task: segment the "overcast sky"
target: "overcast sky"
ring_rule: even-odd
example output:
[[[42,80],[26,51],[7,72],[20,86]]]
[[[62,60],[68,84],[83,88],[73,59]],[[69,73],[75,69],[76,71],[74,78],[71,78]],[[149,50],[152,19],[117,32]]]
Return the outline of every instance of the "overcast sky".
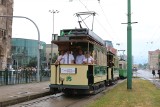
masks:
[[[53,14],[48,11],[51,10],[59,10],[59,13],[54,14],[54,33],[58,35],[61,29],[67,29],[80,28],[77,22],[78,18],[74,14],[78,12],[90,11],[94,11],[98,14],[95,17],[93,31],[103,39],[112,41],[115,48],[119,50],[127,50],[127,25],[121,23],[127,23],[127,0],[100,0],[100,2],[97,0],[14,0],[14,16],[24,16],[29,18],[33,20],[37,24],[40,31],[40,40],[50,44],[51,40],[51,35],[53,31]],[[132,43],[133,48],[132,53],[134,57],[134,63],[146,63],[148,60],[148,51],[150,50],[152,51],[160,48],[160,17],[159,12],[160,8],[159,3],[160,5],[160,0],[131,0],[132,4],[131,8],[132,16],[132,22],[139,22],[132,25],[132,37],[133,45]],[[34,39],[38,39],[37,31],[35,27],[29,20],[23,19],[14,18],[13,23],[13,37],[20,38]],[[92,19],[91,17],[85,20],[90,29]],[[120,46],[116,45],[116,43],[120,43]]]

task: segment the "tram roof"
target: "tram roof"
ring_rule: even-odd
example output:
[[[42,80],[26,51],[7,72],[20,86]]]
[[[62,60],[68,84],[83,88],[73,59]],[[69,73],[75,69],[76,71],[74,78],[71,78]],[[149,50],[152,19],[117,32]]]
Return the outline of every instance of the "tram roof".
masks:
[[[60,31],[59,41],[58,39],[59,43],[61,41],[65,41],[65,39],[62,40],[62,38],[66,38],[66,42],[69,38],[69,41],[74,38],[75,42],[76,40],[77,39],[81,39],[82,42],[82,39],[86,39],[87,37],[87,39],[92,41],[92,40],[102,45],[105,45],[105,43],[103,39],[101,38],[96,34],[92,31],[86,28],[81,28],[83,29],[64,29]],[[55,42],[54,40],[53,42]],[[83,41],[84,43],[84,40]]]

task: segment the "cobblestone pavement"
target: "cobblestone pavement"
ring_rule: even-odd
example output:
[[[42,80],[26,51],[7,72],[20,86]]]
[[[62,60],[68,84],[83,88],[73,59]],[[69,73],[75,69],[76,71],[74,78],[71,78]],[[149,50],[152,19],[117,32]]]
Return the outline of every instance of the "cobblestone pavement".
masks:
[[[10,85],[4,86],[0,86],[0,107],[4,107],[8,105],[15,104],[23,101],[32,99],[44,96],[49,94],[49,81],[45,82],[33,83],[26,84]]]

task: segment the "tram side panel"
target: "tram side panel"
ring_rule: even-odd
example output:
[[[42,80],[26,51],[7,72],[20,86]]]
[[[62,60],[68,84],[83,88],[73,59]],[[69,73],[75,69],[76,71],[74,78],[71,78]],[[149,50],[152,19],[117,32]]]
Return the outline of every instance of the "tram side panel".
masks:
[[[94,91],[93,88],[94,87],[96,87],[101,88],[101,87],[106,85],[106,82],[108,85],[107,78],[107,68],[106,66],[88,65],[77,65],[75,64],[67,65],[64,64],[59,66],[52,65],[51,70],[51,81],[50,88],[53,89],[58,90],[60,89],[65,91],[65,92],[69,90],[88,90],[88,92]],[[110,76],[109,78],[111,78]]]
[[[57,65],[59,66],[52,65],[51,70],[51,84],[54,84],[58,86],[56,87],[62,87],[57,85],[70,85],[74,86],[78,85],[76,86],[81,85],[88,85],[88,81],[87,74],[88,66],[86,65],[74,65],[74,67],[71,63],[71,65],[67,65],[63,64],[61,65]],[[68,86],[67,88],[72,88]]]
[[[113,74],[115,75],[113,77],[115,81],[119,79],[119,69],[118,68],[114,68]]]
[[[119,78],[119,59],[117,55],[115,55],[114,58],[114,64],[113,71],[114,69],[113,73],[114,75],[114,79],[115,81],[119,80],[120,76]]]
[[[119,78],[119,68],[118,64],[119,62],[117,56],[111,53],[108,53],[107,56],[107,66],[108,64],[107,71],[107,78],[109,82],[109,85],[115,84]]]
[[[95,65],[94,68],[94,81],[95,85],[96,83],[104,81],[106,84],[107,80],[107,76],[106,78],[107,74],[107,67],[105,66],[101,66]]]
[[[119,61],[119,75],[120,79],[124,79],[127,78],[127,62],[123,60],[121,61]]]
[[[125,69],[119,69],[119,75],[120,79],[124,79],[127,78],[127,70]]]
[[[108,69],[107,73],[108,79],[108,85],[111,85],[113,80],[113,71],[111,67],[108,67],[107,71]]]
[[[107,80],[106,76],[107,74],[106,67],[104,66],[88,65],[79,65],[73,64],[75,65],[70,64],[72,65],[62,65],[58,66],[52,65],[51,70],[51,84],[64,85],[87,85],[95,83],[102,81],[106,81]],[[109,79],[111,79],[111,70],[109,70]]]

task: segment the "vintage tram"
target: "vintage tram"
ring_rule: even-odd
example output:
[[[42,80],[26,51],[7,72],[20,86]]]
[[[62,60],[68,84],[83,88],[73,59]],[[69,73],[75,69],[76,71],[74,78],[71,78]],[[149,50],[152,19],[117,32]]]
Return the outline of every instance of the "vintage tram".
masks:
[[[66,94],[95,94],[105,89],[106,86],[113,84],[118,77],[115,77],[114,73],[119,69],[115,68],[114,69],[114,64],[109,64],[110,62],[109,61],[113,62],[117,61],[115,57],[115,55],[108,51],[106,46],[104,40],[102,39],[92,31],[88,29],[84,28],[79,28],[81,29],[65,29],[60,31],[60,36],[56,37],[52,41],[52,43],[56,44],[58,46],[58,50],[59,52],[63,50],[69,49],[75,58],[78,54],[78,50],[81,49],[85,52],[90,52],[95,61],[94,62],[93,64],[59,64],[61,63],[55,64],[51,64],[51,72],[50,91],[54,93],[62,91]]]

